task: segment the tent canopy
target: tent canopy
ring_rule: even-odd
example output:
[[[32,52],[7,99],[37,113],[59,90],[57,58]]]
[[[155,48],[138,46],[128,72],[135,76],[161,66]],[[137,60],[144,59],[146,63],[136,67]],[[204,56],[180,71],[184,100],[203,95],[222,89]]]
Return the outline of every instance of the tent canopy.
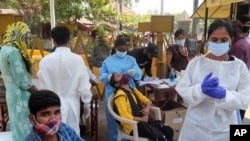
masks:
[[[225,18],[229,18],[230,16],[230,14],[231,4],[224,4],[226,5],[221,5],[210,7],[208,7],[208,17],[206,18],[210,19]],[[203,1],[203,2],[193,14],[191,17],[192,18],[196,18],[200,19],[205,18],[206,8],[206,1]]]

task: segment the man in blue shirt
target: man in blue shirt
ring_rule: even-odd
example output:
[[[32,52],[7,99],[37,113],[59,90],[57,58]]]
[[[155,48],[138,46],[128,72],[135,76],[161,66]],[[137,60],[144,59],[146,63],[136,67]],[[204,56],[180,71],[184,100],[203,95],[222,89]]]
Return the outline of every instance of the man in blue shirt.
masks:
[[[29,119],[33,126],[33,130],[26,137],[24,141],[42,141],[46,140],[55,141],[85,141],[80,137],[79,137],[73,129],[67,125],[61,122],[61,118],[60,107],[61,106],[60,99],[57,94],[51,91],[47,90],[39,90],[31,94],[28,105],[30,111],[29,118]]]

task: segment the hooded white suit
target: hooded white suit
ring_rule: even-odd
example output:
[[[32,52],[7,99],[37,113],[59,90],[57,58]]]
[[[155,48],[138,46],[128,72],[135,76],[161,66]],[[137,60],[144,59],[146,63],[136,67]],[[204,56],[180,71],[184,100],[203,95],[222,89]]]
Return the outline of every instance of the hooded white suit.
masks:
[[[209,59],[203,56],[199,56],[201,57],[194,58],[188,65],[185,73],[183,77],[176,87],[177,92],[183,97],[184,101],[188,104],[188,108],[183,126],[180,134],[179,141],[229,141],[229,130],[231,124],[237,124],[236,109],[246,109],[250,103],[250,75],[248,70],[245,64],[240,60],[234,57],[234,61],[217,61]],[[223,87],[226,91],[226,97],[221,99],[216,99],[208,96],[202,92],[201,88],[201,84],[205,76],[210,72],[214,73],[212,77],[217,76],[219,79],[219,85]]]
[[[46,89],[54,91],[55,93],[59,95],[61,101],[61,105],[62,121],[69,125],[75,130],[77,134],[80,134],[79,124],[80,116],[80,98],[85,103],[90,103],[92,96],[92,94],[90,90],[91,86],[89,82],[89,76],[85,65],[83,59],[78,54],[72,53],[68,47],[57,47],[55,51],[42,59],[39,64],[39,70],[38,75],[40,82],[40,89]]]

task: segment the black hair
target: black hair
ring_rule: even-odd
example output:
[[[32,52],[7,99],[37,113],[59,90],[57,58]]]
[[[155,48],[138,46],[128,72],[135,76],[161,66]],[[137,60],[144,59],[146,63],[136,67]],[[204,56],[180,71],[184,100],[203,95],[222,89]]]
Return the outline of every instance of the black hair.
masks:
[[[57,44],[59,46],[66,44],[70,38],[70,33],[69,29],[65,26],[58,26],[54,27],[51,31],[51,36],[52,38]]]
[[[234,37],[233,40],[233,44],[238,41],[238,39],[242,38],[241,37],[243,26],[243,24],[238,20],[232,20],[231,22],[233,29],[233,34],[234,32],[233,37]]]
[[[123,38],[125,37],[119,36],[118,36],[114,44],[114,46],[115,48],[122,45],[127,45],[127,43],[125,39]]]
[[[185,34],[183,29],[179,28],[181,29],[177,29],[175,32],[174,37],[176,38],[180,35],[184,35]]]
[[[115,88],[116,88],[115,84],[118,82],[115,82],[115,73],[112,73],[112,75],[110,79],[110,85]]]
[[[48,90],[38,90],[34,92],[33,92],[30,97],[28,102],[28,106],[31,113],[36,116],[37,112],[45,108],[47,108],[53,106],[59,106],[60,108],[61,104],[60,99],[58,95],[52,91]]]
[[[222,19],[217,19],[213,21],[210,25],[208,29],[208,37],[206,38],[209,38],[213,32],[219,28],[220,28],[224,27],[228,33],[231,38],[233,39],[234,35],[234,31],[232,25],[230,21]]]
[[[240,16],[238,20],[243,24],[250,21],[250,16],[248,15],[243,15],[241,16]]]

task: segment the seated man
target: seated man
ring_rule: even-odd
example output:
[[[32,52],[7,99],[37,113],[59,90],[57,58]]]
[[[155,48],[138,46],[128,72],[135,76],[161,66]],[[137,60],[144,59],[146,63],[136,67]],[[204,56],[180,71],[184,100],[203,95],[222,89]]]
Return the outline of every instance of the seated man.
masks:
[[[114,109],[115,112],[122,117],[130,120],[134,120],[138,122],[137,124],[138,128],[138,133],[139,137],[143,137],[148,138],[151,140],[158,141],[169,141],[173,141],[173,130],[171,127],[164,124],[159,120],[155,120],[151,118],[150,119],[149,112],[151,104],[151,101],[141,93],[138,89],[134,88],[130,88],[128,85],[128,80],[127,76],[119,73],[113,73],[110,79],[110,85],[115,88]],[[125,123],[121,123],[122,128],[123,128],[126,133],[132,135],[133,133],[132,129],[133,129],[131,125]]]
[[[42,140],[51,141],[85,141],[80,137],[79,137],[73,129],[67,125],[61,122],[61,116],[60,109],[61,103],[59,98],[58,95],[51,91],[47,90],[39,90],[33,93],[32,93],[29,100],[28,105],[30,111],[29,118],[30,121],[33,126],[33,128],[32,132],[27,135],[24,141],[44,141]]]

